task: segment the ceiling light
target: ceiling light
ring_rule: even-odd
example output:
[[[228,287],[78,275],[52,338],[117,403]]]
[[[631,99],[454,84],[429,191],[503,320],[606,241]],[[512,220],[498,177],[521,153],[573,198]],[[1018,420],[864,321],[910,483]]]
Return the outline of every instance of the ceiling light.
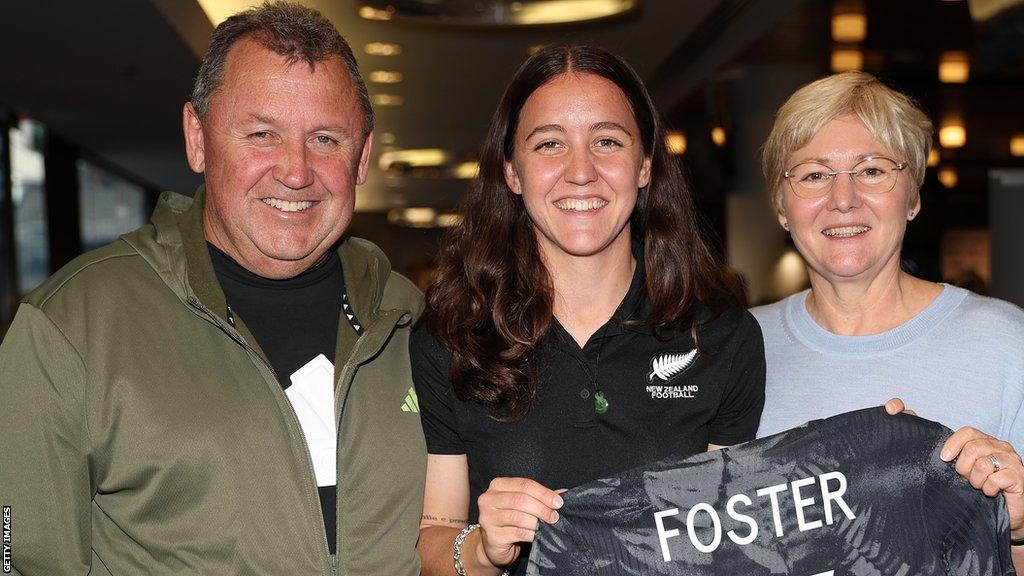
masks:
[[[395,143],[396,139],[396,135],[391,132],[381,132],[378,137],[381,143],[390,145]]]
[[[401,95],[393,94],[374,94],[372,98],[374,105],[383,107],[390,106],[400,106],[404,104],[404,99]]]
[[[389,6],[387,9],[379,9],[369,6],[361,6],[358,10],[358,15],[363,18],[369,20],[386,21],[391,19],[394,12],[394,8]]]
[[[861,13],[843,13],[833,15],[831,22],[831,31],[833,40],[837,42],[861,42],[866,38],[867,30],[867,18],[865,14]]]
[[[927,167],[934,167],[938,165],[940,161],[940,153],[937,148],[932,148],[929,152],[927,159]]]
[[[837,73],[863,69],[863,63],[864,59],[862,51],[858,49],[834,49],[831,54],[831,69],[833,73]]]
[[[232,15],[240,10],[244,9],[247,6],[239,6],[233,3],[220,0],[197,0],[197,2],[206,15],[211,24],[215,27]]]
[[[946,83],[964,83],[969,80],[970,66],[968,55],[964,52],[958,51],[948,51],[941,54],[938,72],[938,76],[941,82]]]
[[[725,130],[722,126],[714,126],[711,131],[711,138],[714,144],[719,147],[724,147],[727,141],[727,134]]]
[[[941,126],[939,130],[939,140],[941,145],[945,148],[959,148],[965,145],[966,139],[966,131],[964,126],[958,121],[949,121]]]
[[[378,163],[381,170],[387,171],[393,165],[400,165],[413,168],[420,167],[434,167],[444,165],[447,161],[447,155],[444,150],[433,148],[426,148],[424,149],[403,149],[384,152],[380,155]]]
[[[461,215],[456,213],[443,213],[437,215],[435,222],[437,226],[447,228],[455,227],[461,223],[463,219]]]
[[[370,81],[374,83],[387,84],[393,84],[402,82],[404,78],[402,73],[397,71],[377,70],[369,72],[368,76]]]
[[[938,178],[944,187],[949,188],[953,188],[957,186],[958,180],[958,175],[957,170],[953,167],[947,166],[939,169],[938,174]]]
[[[666,132],[665,142],[669,153],[675,155],[680,155],[685,153],[687,148],[687,141],[685,135],[682,131],[675,130]]]
[[[1012,156],[1019,157],[1024,157],[1024,134],[1016,134],[1011,137],[1010,142],[1010,152]]]
[[[636,4],[636,0],[546,0],[542,1],[520,2],[517,10],[512,10],[508,15],[508,21],[513,24],[530,25],[550,24],[585,21],[604,18],[632,10]]]
[[[371,42],[364,45],[364,51],[367,55],[380,56],[395,56],[402,53],[402,46],[396,43],[384,42]]]
[[[453,171],[455,178],[462,179],[472,179],[476,178],[479,170],[479,162],[473,161],[458,163],[454,168]]]
[[[409,207],[390,210],[388,214],[388,220],[391,224],[412,227],[434,227],[437,214],[435,210],[429,207]]]

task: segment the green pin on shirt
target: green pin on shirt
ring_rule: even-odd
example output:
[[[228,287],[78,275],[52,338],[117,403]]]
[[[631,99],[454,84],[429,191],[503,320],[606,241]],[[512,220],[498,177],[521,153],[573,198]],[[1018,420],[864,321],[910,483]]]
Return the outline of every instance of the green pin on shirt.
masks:
[[[609,407],[609,403],[605,397],[603,391],[596,391],[594,398],[594,406],[596,414],[603,414],[607,412]]]

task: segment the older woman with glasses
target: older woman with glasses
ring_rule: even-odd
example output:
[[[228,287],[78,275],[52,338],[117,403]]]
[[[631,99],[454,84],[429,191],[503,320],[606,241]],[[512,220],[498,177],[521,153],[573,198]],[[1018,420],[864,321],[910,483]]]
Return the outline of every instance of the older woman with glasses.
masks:
[[[766,400],[758,435],[763,436],[797,426],[808,420],[878,404],[892,396],[900,397],[921,416],[960,429],[943,448],[943,459],[957,458],[956,470],[990,496],[1004,490],[1010,508],[1014,538],[1024,539],[1024,473],[1018,453],[1024,446],[1024,311],[1014,305],[952,286],[918,279],[901,269],[901,246],[907,224],[921,212],[920,191],[932,138],[931,121],[909,99],[865,73],[849,72],[824,78],[800,89],[781,107],[763,150],[763,167],[780,224],[790,235],[807,264],[811,288],[774,304],[752,310],[764,333],[767,368]],[[1024,557],[1024,548],[1015,547],[1015,560]]]

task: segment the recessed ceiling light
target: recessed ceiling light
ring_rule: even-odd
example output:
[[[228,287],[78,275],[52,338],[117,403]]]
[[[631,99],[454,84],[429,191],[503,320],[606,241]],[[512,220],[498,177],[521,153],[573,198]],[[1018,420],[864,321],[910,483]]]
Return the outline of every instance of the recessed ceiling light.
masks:
[[[833,15],[831,22],[831,31],[833,40],[837,42],[861,42],[866,38],[867,30],[867,18],[865,14],[861,13],[842,13]]]
[[[1010,152],[1012,156],[1019,157],[1024,157],[1024,134],[1016,134],[1011,137],[1010,142]]]
[[[435,222],[437,226],[447,228],[455,227],[461,223],[463,219],[462,215],[457,213],[442,213],[437,215]]]
[[[376,70],[369,72],[369,80],[372,82],[382,84],[393,84],[402,82],[404,78],[402,73],[397,71],[379,70]]]
[[[388,144],[386,145],[394,144],[396,140],[396,135],[391,132],[383,132],[379,134],[378,138],[382,144]]]
[[[394,12],[394,8],[390,6],[385,9],[380,9],[363,5],[358,10],[358,15],[363,18],[369,20],[386,21],[391,19]]]
[[[927,159],[927,167],[934,167],[938,165],[940,161],[940,153],[937,148],[932,148],[929,152]]]
[[[674,155],[680,155],[685,153],[687,148],[687,141],[685,135],[682,131],[675,130],[671,131],[667,131],[665,139],[668,152]]]
[[[727,134],[725,130],[722,126],[714,126],[711,131],[711,138],[714,144],[719,147],[724,147],[727,141]]]
[[[360,15],[366,18],[427,20],[444,25],[525,26],[577,23],[604,19],[637,11],[643,2],[639,0],[451,0],[361,0]]]
[[[863,69],[863,65],[864,59],[863,52],[858,49],[834,49],[831,54],[831,61],[830,63],[832,72],[837,73]]]
[[[632,10],[636,4],[636,0],[539,0],[518,2],[518,10],[510,10],[507,19],[509,23],[524,25],[535,25],[577,22],[605,18]]]
[[[453,170],[453,175],[458,179],[472,179],[476,178],[479,170],[479,162],[473,161],[469,161],[467,162],[463,162],[456,165]]]
[[[392,107],[404,105],[404,97],[397,94],[374,94],[372,97],[373,102],[376,106],[387,107]]]
[[[444,150],[435,148],[427,148],[423,149],[402,149],[384,152],[379,156],[379,167],[386,172],[393,165],[400,165],[412,168],[429,166],[431,167],[442,166],[447,162],[448,156]]]
[[[364,45],[364,52],[369,55],[378,56],[395,56],[401,54],[403,50],[400,44],[388,42],[371,42]]]
[[[957,171],[954,167],[946,166],[939,169],[938,174],[938,178],[945,188],[953,188],[957,186],[958,180],[958,175]]]
[[[966,129],[960,121],[952,120],[943,124],[939,130],[939,140],[941,145],[945,148],[959,148],[965,145],[966,139]]]
[[[948,51],[941,54],[938,72],[938,76],[941,82],[946,83],[964,83],[969,80],[970,66],[968,55],[964,52],[958,51]]]
[[[388,221],[392,224],[411,227],[434,227],[437,214],[434,208],[428,207],[409,207],[390,210],[388,214]]]

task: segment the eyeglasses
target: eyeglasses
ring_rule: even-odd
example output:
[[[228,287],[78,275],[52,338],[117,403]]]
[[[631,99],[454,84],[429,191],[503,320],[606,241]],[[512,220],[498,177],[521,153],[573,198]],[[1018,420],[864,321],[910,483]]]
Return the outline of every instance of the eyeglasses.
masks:
[[[886,157],[868,157],[857,164],[850,170],[834,170],[827,165],[812,161],[804,162],[793,167],[783,173],[783,178],[788,181],[793,191],[797,196],[808,199],[819,198],[828,194],[831,190],[839,174],[848,174],[857,190],[862,193],[871,194],[885,194],[895,187],[900,172],[908,166],[907,162],[896,162]]]

